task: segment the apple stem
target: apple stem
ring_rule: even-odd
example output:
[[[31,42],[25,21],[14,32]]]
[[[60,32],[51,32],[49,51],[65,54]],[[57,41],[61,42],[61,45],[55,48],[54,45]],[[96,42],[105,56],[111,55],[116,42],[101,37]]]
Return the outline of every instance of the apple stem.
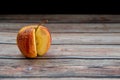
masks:
[[[43,25],[49,21],[47,20],[41,20],[41,21],[38,25],[36,29],[37,32],[37,28],[38,29],[40,25]]]

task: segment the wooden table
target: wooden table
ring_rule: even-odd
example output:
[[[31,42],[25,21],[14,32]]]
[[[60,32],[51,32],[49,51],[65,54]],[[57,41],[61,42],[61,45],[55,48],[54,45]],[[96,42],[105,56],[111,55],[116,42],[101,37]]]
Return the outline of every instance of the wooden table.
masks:
[[[74,80],[72,79],[79,80],[120,80],[120,15],[0,15],[0,80]],[[37,59],[28,59],[22,56],[16,44],[16,37],[18,30],[22,27],[26,25],[35,24],[39,23],[41,19],[46,19],[49,21],[46,25],[49,29],[51,33],[52,37],[52,43],[51,47],[45,56],[36,58]]]

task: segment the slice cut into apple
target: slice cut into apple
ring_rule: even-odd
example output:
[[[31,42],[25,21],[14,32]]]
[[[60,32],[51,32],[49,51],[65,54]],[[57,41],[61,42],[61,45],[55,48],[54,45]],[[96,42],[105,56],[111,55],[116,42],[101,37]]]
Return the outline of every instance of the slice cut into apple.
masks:
[[[41,56],[45,54],[43,53],[46,53],[50,46],[51,41],[51,37],[49,32],[47,28],[42,26],[41,27],[40,25],[36,31],[35,36],[36,34],[36,47],[38,55]]]
[[[40,25],[38,28],[37,25],[29,25],[31,26],[26,26],[19,30],[21,31],[18,32],[17,39],[17,43],[18,47],[23,55],[26,57],[30,58],[34,58],[38,56],[36,55],[43,56],[46,52],[47,54],[48,49],[50,48],[51,42],[51,35],[49,31],[46,27]]]

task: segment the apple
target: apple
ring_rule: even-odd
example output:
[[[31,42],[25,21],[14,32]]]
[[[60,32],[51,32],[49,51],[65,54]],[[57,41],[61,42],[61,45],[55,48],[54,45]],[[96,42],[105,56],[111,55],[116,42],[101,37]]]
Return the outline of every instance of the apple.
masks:
[[[29,26],[25,26],[19,30],[19,33],[18,31],[16,42],[17,40],[17,45],[19,49],[24,56],[28,58],[36,58],[38,56],[42,56],[49,50],[51,43],[51,35],[47,27],[46,27],[42,25],[27,25]]]

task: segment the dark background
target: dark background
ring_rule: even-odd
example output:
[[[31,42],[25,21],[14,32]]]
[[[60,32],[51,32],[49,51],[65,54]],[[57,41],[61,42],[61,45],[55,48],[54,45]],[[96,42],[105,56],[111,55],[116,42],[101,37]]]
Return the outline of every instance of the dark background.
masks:
[[[56,0],[58,1],[5,1],[0,3],[0,14],[120,14],[120,8],[119,1],[117,0],[118,1],[113,0],[115,1],[97,1],[99,0],[93,1],[87,1],[83,0],[85,1],[80,0],[79,2],[79,0],[75,1],[75,0],[74,1],[70,0],[65,2],[66,1],[60,1]]]

